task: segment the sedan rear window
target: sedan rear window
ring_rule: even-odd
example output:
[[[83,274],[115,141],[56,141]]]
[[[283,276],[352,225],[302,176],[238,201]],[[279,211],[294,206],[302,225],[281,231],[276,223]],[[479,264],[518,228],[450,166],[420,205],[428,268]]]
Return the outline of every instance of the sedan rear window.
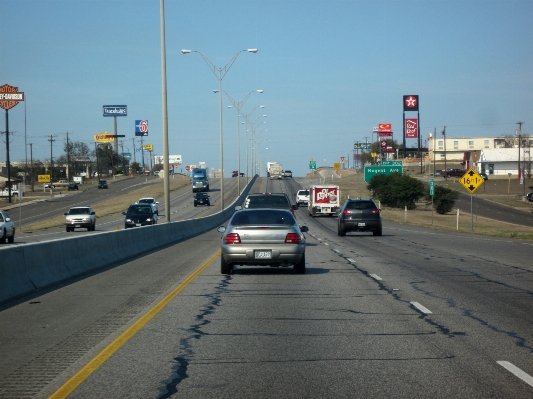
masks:
[[[231,224],[235,226],[244,225],[291,225],[295,224],[295,219],[289,212],[272,210],[273,211],[249,211],[239,212],[235,214],[231,222]]]

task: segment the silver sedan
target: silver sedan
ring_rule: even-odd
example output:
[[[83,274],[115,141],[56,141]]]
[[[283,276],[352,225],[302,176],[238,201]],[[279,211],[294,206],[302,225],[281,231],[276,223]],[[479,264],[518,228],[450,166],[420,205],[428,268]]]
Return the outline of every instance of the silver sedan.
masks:
[[[15,226],[13,221],[9,217],[7,213],[3,211],[0,211],[0,243],[6,243],[6,238],[9,243],[14,243],[15,233]]]
[[[305,251],[306,241],[303,233],[309,231],[307,226],[299,226],[291,211],[278,209],[244,209],[236,212],[230,220],[227,227],[221,226],[218,231],[224,233],[221,239],[221,274],[227,274],[231,273],[235,265],[256,266],[294,266],[295,272],[301,274],[305,273]]]

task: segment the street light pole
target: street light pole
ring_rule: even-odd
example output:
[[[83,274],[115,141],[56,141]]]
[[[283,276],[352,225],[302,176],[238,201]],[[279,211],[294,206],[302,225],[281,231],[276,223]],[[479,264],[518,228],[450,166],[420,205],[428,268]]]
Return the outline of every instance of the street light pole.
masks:
[[[241,190],[240,189],[240,174],[241,170],[240,163],[240,119],[241,108],[244,104],[248,98],[254,91],[250,91],[240,102],[235,101],[227,92],[225,92],[227,96],[233,105],[227,107],[230,108],[234,107],[237,111],[237,122],[238,144],[237,148],[238,152],[238,169],[237,167],[238,173],[237,177],[238,187],[238,193],[240,194]],[[264,90],[254,90],[259,93],[263,93]]]
[[[219,81],[219,89],[220,113],[219,118],[220,128],[219,126],[220,134],[220,170],[221,174],[220,178],[221,202],[221,210],[224,210],[224,185],[223,154],[223,139],[222,116],[222,81],[241,52],[246,52],[257,53],[258,49],[252,48],[254,49],[249,49],[241,50],[235,54],[231,60],[223,67],[221,68],[216,67],[205,55],[198,51],[185,49],[181,50],[183,54],[188,54],[192,52],[198,53],[203,59]]]

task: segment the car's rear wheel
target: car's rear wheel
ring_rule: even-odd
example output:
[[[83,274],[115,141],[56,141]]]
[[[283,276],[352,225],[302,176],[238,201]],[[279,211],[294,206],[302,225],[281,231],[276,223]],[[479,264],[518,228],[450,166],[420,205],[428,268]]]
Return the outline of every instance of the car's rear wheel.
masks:
[[[346,231],[343,229],[342,228],[339,223],[338,228],[338,236],[344,236],[346,235]]]
[[[232,269],[230,264],[227,263],[224,259],[223,255],[221,255],[221,274],[230,274]]]
[[[14,243],[15,235],[15,231],[14,229],[12,236],[10,237],[8,237],[8,243]]]
[[[294,269],[297,274],[305,274],[306,270],[305,259],[305,253],[304,253],[301,258],[300,262],[294,264]]]
[[[0,243],[4,244],[6,241],[6,235],[5,231],[6,230],[2,231],[2,236],[0,238]]]

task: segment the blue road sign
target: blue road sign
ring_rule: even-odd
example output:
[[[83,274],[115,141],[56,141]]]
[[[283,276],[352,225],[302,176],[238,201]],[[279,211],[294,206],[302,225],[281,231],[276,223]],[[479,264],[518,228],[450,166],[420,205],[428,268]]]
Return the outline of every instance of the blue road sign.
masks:
[[[103,108],[103,115],[104,117],[109,116],[127,116],[127,105],[104,105]]]

